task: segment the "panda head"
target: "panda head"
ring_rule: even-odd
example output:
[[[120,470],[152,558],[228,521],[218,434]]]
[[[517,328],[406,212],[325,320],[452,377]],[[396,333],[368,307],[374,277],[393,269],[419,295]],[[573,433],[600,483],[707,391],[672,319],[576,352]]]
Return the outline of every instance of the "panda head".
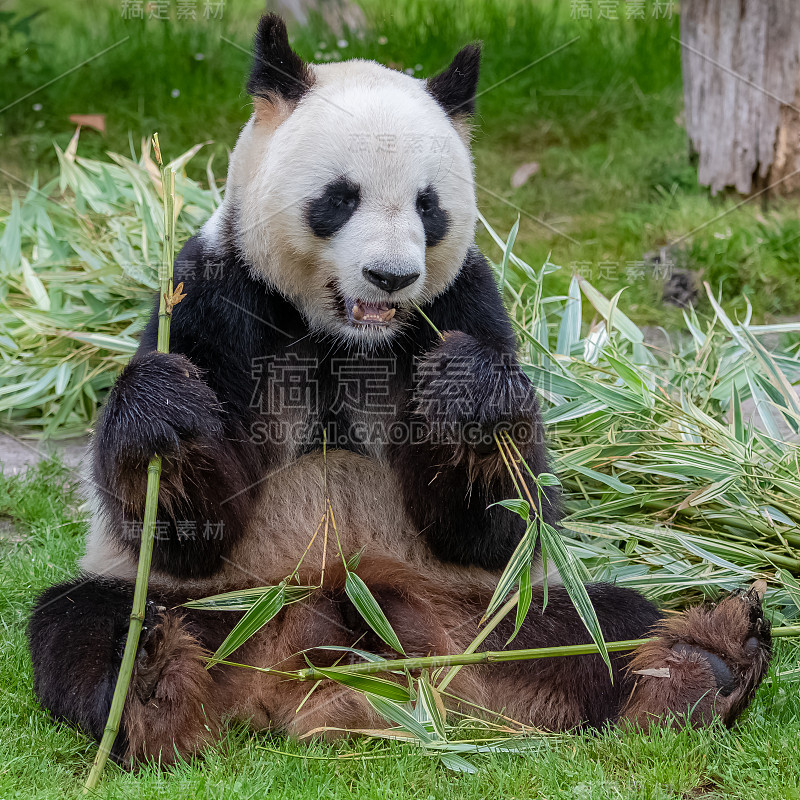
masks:
[[[262,16],[255,39],[254,62],[247,88],[254,100],[254,113],[241,134],[231,158],[227,191],[221,214],[234,222],[231,227],[237,248],[254,273],[279,290],[301,310],[312,329],[359,342],[379,341],[395,335],[416,304],[422,305],[444,291],[456,277],[474,238],[476,207],[468,125],[473,110],[481,51],[477,45],[466,46],[443,73],[424,81],[365,60],[317,65],[307,64],[291,49],[283,20],[273,15]]]

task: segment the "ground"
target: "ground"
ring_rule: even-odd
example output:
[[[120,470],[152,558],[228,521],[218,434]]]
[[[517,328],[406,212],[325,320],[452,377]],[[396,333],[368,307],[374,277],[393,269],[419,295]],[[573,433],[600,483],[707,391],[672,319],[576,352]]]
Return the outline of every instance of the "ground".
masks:
[[[472,757],[480,770],[474,775],[452,773],[430,758],[405,746],[361,742],[306,746],[236,728],[229,730],[221,746],[208,753],[204,760],[165,771],[149,767],[134,775],[109,765],[98,796],[110,798],[157,798],[161,800],[270,797],[303,800],[307,798],[458,798],[612,798],[800,798],[800,694],[790,676],[776,677],[776,673],[797,665],[800,646],[782,643],[777,660],[753,705],[731,732],[719,727],[697,731],[654,730],[645,735],[626,735],[617,730],[571,736],[547,744],[537,754]],[[0,718],[0,799],[48,800],[77,794],[96,750],[94,744],[73,729],[52,723],[32,693],[31,665],[24,639],[25,620],[36,591],[73,575],[86,525],[72,472],[53,460],[46,460],[25,473],[0,478]]]

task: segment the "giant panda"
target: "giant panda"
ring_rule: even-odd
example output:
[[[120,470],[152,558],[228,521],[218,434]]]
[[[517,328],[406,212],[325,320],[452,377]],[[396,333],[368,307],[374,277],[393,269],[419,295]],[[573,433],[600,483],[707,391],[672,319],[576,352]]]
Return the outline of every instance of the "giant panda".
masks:
[[[40,595],[28,624],[36,693],[51,714],[99,739],[104,728],[128,630],[149,459],[156,452],[164,459],[147,616],[114,756],[128,765],[154,757],[166,764],[211,746],[228,718],[293,735],[385,725],[362,695],[330,682],[305,700],[307,685],[232,666],[206,667],[205,657],[219,646],[241,614],[183,609],[188,599],[291,579],[316,588],[308,599],[288,606],[233,656],[237,662],[286,669],[304,667],[303,652],[320,667],[342,658],[342,652],[315,648],[350,646],[392,656],[346,598],[342,558],[360,554],[358,569],[410,655],[459,653],[473,640],[500,573],[522,536],[524,522],[497,502],[517,495],[492,437],[499,428],[509,432],[535,475],[549,470],[536,394],[515,357],[515,336],[489,266],[474,244],[476,205],[469,126],[475,103],[481,49],[469,44],[442,73],[423,81],[366,60],[308,65],[290,47],[284,22],[269,14],[258,25],[248,89],[254,109],[232,153],[224,202],[177,257],[176,276],[186,295],[173,314],[169,355],[156,352],[157,314],[153,313],[138,350],[111,390],[96,426],[89,481],[95,507],[79,576]],[[604,583],[586,586],[607,640],[656,636],[631,656],[612,653],[614,681],[598,655],[463,668],[450,687],[463,700],[554,732],[614,722],[646,727],[653,720],[732,723],[751,698],[770,664],[770,638],[757,591],[733,593],[716,606],[693,608],[666,621],[651,603],[631,590]],[[564,589],[551,578],[546,608],[540,582],[514,648],[586,643],[590,638]],[[560,497],[551,487],[540,496],[539,518],[557,525]],[[485,649],[505,648],[515,624],[509,617],[485,639]],[[320,531],[326,516],[337,530]]]

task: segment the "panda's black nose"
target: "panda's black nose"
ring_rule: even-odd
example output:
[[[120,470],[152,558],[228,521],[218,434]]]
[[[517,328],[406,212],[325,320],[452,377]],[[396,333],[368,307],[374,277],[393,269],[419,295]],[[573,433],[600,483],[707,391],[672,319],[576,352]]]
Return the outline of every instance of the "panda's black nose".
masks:
[[[377,287],[389,293],[395,292],[408,286],[415,282],[419,278],[420,272],[409,272],[399,273],[385,270],[375,267],[363,268],[363,275],[368,281]]]

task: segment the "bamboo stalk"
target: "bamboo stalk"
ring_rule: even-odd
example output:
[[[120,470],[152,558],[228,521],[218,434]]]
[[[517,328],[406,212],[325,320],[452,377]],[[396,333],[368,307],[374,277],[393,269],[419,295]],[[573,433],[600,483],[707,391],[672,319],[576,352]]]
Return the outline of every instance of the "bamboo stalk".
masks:
[[[350,675],[357,674],[372,674],[389,671],[402,670],[416,670],[479,664],[510,662],[543,658],[599,654],[599,648],[593,642],[585,644],[503,651],[484,651],[478,653],[398,659],[389,659],[325,669],[324,673],[312,667],[297,671],[292,677],[302,681],[329,679],[331,672]],[[632,650],[653,640],[651,637],[605,643],[608,652],[616,652]],[[771,631],[772,638],[782,638],[800,635],[800,625],[776,628]]]
[[[162,461],[160,455],[156,454],[149,461],[145,509],[136,581],[127,639],[106,726],[88,778],[84,786],[84,795],[96,789],[120,727],[122,714],[130,683],[145,614],[150,569],[154,542]],[[156,133],[153,138],[155,157],[161,171],[162,191],[164,210],[164,234],[159,278],[160,294],[157,351],[164,353],[168,352],[172,308],[175,303],[180,301],[180,297],[176,300],[173,294],[174,238],[174,170],[163,165],[158,138]]]
[[[520,598],[520,594],[518,590],[511,597],[496,613],[493,618],[479,633],[466,649],[462,655],[472,655],[488,636],[506,616],[509,612],[517,606]],[[460,669],[460,665],[453,665],[452,669],[450,670],[437,687],[438,691],[443,692],[449,685],[455,677]]]

